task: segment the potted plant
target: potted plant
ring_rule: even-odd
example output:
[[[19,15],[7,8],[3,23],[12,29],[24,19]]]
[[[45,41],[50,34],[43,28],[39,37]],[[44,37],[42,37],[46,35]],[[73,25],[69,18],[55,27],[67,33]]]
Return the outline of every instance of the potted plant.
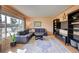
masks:
[[[16,39],[15,34],[13,35],[10,34],[11,38],[11,41],[10,46],[12,47],[16,46]]]

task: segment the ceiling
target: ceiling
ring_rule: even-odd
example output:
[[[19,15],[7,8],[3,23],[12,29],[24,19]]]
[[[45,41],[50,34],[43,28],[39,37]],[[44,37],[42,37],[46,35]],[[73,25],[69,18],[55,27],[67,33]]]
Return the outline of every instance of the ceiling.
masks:
[[[69,7],[69,5],[12,5],[12,7],[24,14],[28,16],[35,17],[41,17],[54,16],[58,14],[63,11]]]

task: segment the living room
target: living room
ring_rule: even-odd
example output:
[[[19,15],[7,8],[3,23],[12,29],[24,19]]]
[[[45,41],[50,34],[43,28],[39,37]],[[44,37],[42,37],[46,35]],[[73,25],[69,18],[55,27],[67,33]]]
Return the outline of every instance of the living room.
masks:
[[[0,33],[0,38],[1,36],[0,41],[1,41],[0,44],[0,50],[2,53],[9,52],[7,53],[11,52],[16,53],[20,52],[29,53],[77,53],[78,51],[79,45],[78,47],[78,42],[73,41],[68,38],[70,38],[70,34],[66,34],[67,32],[65,31],[69,30],[67,31],[71,31],[64,27],[68,27],[67,23],[68,19],[68,15],[71,13],[75,12],[78,13],[79,11],[79,5],[52,5],[48,6],[47,4],[46,6],[40,5],[42,6],[36,5],[37,6],[31,5],[1,5],[0,8],[0,23],[1,21],[0,26],[1,24],[0,28],[1,32]],[[60,25],[60,24],[57,26],[59,30],[55,30],[54,27],[55,25],[53,20],[57,20],[57,23],[59,21],[56,19],[59,19],[60,23],[62,24],[60,29],[58,26]],[[58,37],[60,33],[63,34],[60,39],[59,37]],[[63,22],[66,22],[66,24],[64,23],[63,25]],[[62,30],[62,29],[66,29],[67,30]],[[79,13],[78,16],[79,18]],[[77,27],[79,26],[74,26]],[[62,37],[62,41],[61,39]],[[64,39],[65,37],[65,41]]]

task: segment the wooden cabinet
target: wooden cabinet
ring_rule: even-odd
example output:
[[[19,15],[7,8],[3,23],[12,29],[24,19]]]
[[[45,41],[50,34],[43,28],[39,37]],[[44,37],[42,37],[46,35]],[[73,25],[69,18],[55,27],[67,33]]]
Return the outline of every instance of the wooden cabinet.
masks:
[[[2,40],[0,44],[0,52],[4,53],[5,52],[9,50],[10,48],[10,40],[8,39],[4,39],[6,40]]]
[[[0,44],[1,48],[1,52],[4,52],[5,50],[5,40],[2,40]]]
[[[8,51],[10,48],[10,40],[11,39],[7,38],[5,43],[6,45],[6,50]]]

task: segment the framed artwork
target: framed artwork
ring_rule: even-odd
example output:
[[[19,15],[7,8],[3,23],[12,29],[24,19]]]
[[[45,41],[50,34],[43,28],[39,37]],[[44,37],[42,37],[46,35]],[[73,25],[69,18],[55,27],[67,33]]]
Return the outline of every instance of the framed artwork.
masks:
[[[41,27],[41,21],[34,21],[34,27]]]

